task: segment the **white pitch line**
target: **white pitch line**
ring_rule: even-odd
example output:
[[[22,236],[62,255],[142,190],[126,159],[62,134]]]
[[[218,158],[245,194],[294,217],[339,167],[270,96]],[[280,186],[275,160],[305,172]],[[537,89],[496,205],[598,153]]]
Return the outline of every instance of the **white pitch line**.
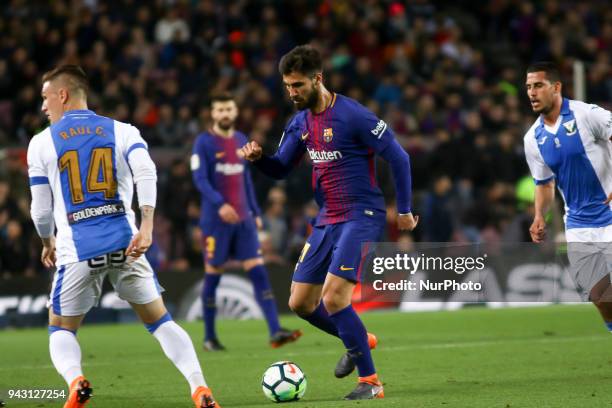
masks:
[[[460,342],[454,342],[427,344],[408,344],[397,346],[382,346],[376,349],[376,353],[387,352],[393,352],[405,350],[425,350],[446,349],[467,348],[495,346],[505,344],[517,344],[528,343],[533,344],[568,343],[578,341],[598,341],[610,336],[594,335],[589,336],[562,337],[530,338],[526,338],[499,340],[491,340]],[[284,353],[283,356],[291,357],[296,356],[336,355],[342,352],[341,348],[335,349],[317,349],[305,351]],[[205,358],[201,358],[204,363],[207,360],[229,360],[238,358],[230,352],[218,355],[207,354]],[[55,368],[51,364],[19,366],[18,370],[27,370],[50,369]],[[83,367],[101,367],[105,366],[116,365],[116,362],[87,362],[86,359],[83,363]],[[257,359],[267,357],[268,355],[250,353],[246,356],[241,356],[240,360],[251,359]],[[150,358],[144,359],[130,359],[128,364],[151,364]],[[0,372],[5,371],[12,371],[16,368],[0,367]]]

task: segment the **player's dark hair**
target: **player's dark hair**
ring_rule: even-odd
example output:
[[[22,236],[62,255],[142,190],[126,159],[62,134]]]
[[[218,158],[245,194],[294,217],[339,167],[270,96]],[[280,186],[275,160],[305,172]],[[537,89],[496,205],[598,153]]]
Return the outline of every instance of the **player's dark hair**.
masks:
[[[43,83],[48,81],[52,81],[60,77],[64,77],[70,90],[74,92],[77,91],[81,91],[86,98],[89,90],[88,77],[82,68],[77,65],[61,65],[45,73],[42,78]]]
[[[279,63],[279,72],[283,75],[288,75],[292,73],[298,73],[309,76],[312,76],[317,73],[322,71],[322,58],[320,52],[310,45],[301,45],[294,48],[282,57]]]
[[[222,102],[235,101],[235,97],[234,96],[231,92],[227,91],[221,91],[223,92],[218,92],[211,95],[210,99],[210,103],[211,107],[215,102]]]
[[[529,65],[526,72],[528,73],[541,72],[545,72],[548,80],[552,83],[557,82],[561,82],[561,75],[559,70],[557,66],[553,62],[547,61],[539,61],[541,62],[536,62]]]

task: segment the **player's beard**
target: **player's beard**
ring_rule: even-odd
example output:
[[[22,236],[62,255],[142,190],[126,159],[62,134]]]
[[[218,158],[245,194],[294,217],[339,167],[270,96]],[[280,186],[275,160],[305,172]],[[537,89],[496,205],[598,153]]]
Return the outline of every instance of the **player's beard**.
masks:
[[[221,119],[217,124],[219,128],[225,131],[227,131],[233,128],[234,124],[234,121],[230,119]]]
[[[532,104],[532,109],[534,113],[543,115],[547,115],[548,113],[552,111],[554,103],[553,102],[553,98],[549,98],[551,99],[546,103],[541,96],[537,101],[539,104],[539,108],[534,108]]]
[[[305,100],[296,102],[295,104],[297,109],[299,110],[312,109],[316,107],[319,97],[320,92],[319,91],[313,84],[312,90],[308,96],[306,96]]]
[[[547,115],[552,109],[552,104],[548,104],[550,105],[540,105],[542,106],[538,109],[533,108],[534,113],[538,114]]]

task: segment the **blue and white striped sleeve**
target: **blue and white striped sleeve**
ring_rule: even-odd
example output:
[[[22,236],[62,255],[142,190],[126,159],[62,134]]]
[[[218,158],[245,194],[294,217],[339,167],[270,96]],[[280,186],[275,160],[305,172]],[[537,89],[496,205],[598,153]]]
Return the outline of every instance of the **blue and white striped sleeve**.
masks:
[[[524,140],[524,147],[526,159],[529,169],[536,185],[546,184],[554,179],[554,173],[546,164],[537,146],[535,137],[532,132],[528,132]]]
[[[32,219],[38,235],[42,238],[47,238],[53,235],[55,227],[53,216],[53,197],[51,188],[49,182],[47,170],[42,155],[42,136],[36,135],[30,142],[27,153],[27,157],[29,181],[32,198],[30,211]]]
[[[127,162],[131,170],[136,187],[139,207],[147,205],[155,208],[156,202],[157,185],[156,187],[157,178],[156,167],[149,154],[148,150],[148,146],[140,134],[139,130],[134,126],[123,124],[122,131],[125,132],[126,143],[124,145],[124,154]]]
[[[608,141],[612,139],[612,112],[609,111],[597,105],[593,104],[590,107],[590,111],[588,112],[587,119],[591,128],[596,139],[604,140]]]

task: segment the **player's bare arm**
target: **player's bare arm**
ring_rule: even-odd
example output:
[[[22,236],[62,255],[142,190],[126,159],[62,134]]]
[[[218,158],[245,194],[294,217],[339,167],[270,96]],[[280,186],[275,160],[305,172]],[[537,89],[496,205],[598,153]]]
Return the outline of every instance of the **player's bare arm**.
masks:
[[[125,254],[134,258],[138,258],[148,250],[152,243],[152,237],[154,214],[154,207],[145,205],[141,207],[141,225],[139,231],[134,236],[125,252]]]
[[[546,228],[545,215],[554,200],[554,194],[555,182],[551,180],[549,183],[537,185],[535,192],[535,216],[532,224],[529,230],[532,240],[537,243],[541,243],[546,237]]]

